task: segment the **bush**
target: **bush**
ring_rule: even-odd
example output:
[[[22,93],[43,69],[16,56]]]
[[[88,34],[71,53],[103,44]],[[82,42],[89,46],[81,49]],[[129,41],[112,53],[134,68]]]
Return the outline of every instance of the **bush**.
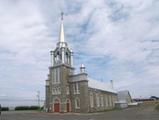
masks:
[[[9,111],[9,107],[2,107],[1,110],[4,111]]]
[[[159,110],[159,104],[157,104],[155,108],[157,110]]]
[[[29,106],[17,106],[16,108],[15,106],[15,110],[29,110]]]
[[[30,110],[37,110],[41,108],[38,106],[30,106]]]
[[[40,109],[40,110],[44,110],[44,106],[43,105]]]
[[[15,107],[15,110],[39,110],[41,108],[38,106],[19,106]]]

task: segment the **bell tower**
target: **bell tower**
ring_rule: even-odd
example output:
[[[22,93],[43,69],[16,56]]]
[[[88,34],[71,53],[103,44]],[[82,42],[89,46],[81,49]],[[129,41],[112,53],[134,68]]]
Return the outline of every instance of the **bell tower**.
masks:
[[[65,41],[64,32],[63,17],[63,13],[61,13],[61,23],[59,36],[59,40],[56,46],[56,49],[53,51],[51,51],[51,65],[52,67],[57,65],[64,64],[68,66],[73,67],[73,53],[71,49],[70,51],[70,49]]]
[[[73,60],[73,54],[72,50],[68,47],[67,43],[65,40],[64,32],[63,17],[63,13],[61,13],[61,23],[60,28],[59,39],[57,43],[56,47],[53,51],[49,52],[51,53],[51,65],[49,68],[49,77],[47,81],[47,89],[46,93],[49,93],[49,95],[45,94],[47,95],[46,98],[48,98],[50,104],[48,105],[49,109],[53,112],[70,112],[72,108],[68,108],[71,106],[70,94],[69,77],[69,76],[73,74],[74,73]]]

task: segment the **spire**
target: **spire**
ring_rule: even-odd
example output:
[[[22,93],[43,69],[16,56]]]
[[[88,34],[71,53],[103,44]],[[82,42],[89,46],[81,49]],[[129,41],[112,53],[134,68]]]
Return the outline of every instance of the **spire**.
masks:
[[[61,22],[60,31],[59,42],[65,42],[64,37],[64,30],[63,21],[63,17],[64,13],[62,11],[61,16]]]

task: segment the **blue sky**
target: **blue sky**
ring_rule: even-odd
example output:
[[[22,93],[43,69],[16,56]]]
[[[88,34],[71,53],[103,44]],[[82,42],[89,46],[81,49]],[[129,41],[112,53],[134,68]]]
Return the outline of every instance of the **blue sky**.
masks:
[[[55,46],[58,40],[60,24],[60,14],[62,10],[65,14],[64,19],[65,35],[65,39],[74,52],[74,61],[77,72],[81,63],[85,64],[88,73],[90,77],[107,82],[113,79],[116,90],[123,90],[128,89],[133,97],[148,97],[151,95],[159,96],[159,26],[159,0],[124,0],[120,1],[116,0],[88,0],[90,1],[82,0],[36,0],[0,0],[0,70],[0,98],[20,98],[35,99],[38,90],[41,90],[41,97],[44,98],[45,84],[45,80],[47,79],[48,69],[50,62],[50,55],[49,51],[55,48]]]

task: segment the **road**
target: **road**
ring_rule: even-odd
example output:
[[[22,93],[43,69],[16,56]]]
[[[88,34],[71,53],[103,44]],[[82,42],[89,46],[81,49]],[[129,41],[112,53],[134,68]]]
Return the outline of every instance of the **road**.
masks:
[[[132,108],[128,108],[123,110],[119,110],[106,112],[90,113],[85,114],[77,113],[64,113],[66,114],[58,113],[47,113],[32,111],[15,111],[3,112],[0,118],[0,120],[159,120],[159,111],[154,111],[154,106],[150,105],[143,105],[136,107]]]

